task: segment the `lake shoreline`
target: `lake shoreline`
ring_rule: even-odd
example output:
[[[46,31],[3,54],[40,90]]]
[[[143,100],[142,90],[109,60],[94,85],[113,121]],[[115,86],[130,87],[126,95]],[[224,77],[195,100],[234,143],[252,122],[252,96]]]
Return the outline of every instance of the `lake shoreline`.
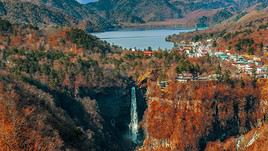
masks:
[[[110,43],[110,44],[115,45],[122,46],[120,47],[129,49],[133,48],[142,49],[146,49],[150,47],[155,50],[158,50],[159,48],[164,49],[172,49],[175,45],[171,42],[166,41],[166,37],[170,35],[177,34],[194,31],[194,29],[193,28],[189,29],[182,28],[178,29],[173,29],[167,28],[169,29],[148,29],[144,30],[132,29],[128,29],[113,31],[102,32],[96,33],[91,33],[95,36]]]
[[[193,28],[189,27],[190,28],[184,27],[164,27],[154,28],[156,27],[150,28],[140,28],[136,27],[138,28],[117,28],[109,30],[101,31],[94,32],[90,32],[89,34],[93,34],[93,35],[95,34],[107,32],[122,31],[141,31],[156,30],[194,30],[197,28],[191,27]],[[199,30],[203,28],[198,28]]]

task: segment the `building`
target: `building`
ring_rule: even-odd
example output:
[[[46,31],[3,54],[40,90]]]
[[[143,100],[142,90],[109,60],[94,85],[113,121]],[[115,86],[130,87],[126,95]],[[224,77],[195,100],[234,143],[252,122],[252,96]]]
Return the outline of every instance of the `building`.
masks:
[[[266,44],[264,44],[262,49],[264,53],[265,52],[268,52],[268,43]]]
[[[182,74],[179,74],[176,79],[176,81],[181,82],[185,82],[190,81],[194,79],[192,74],[190,73],[186,73]]]
[[[263,50],[264,52],[268,52],[268,43],[263,46]]]
[[[144,56],[148,56],[149,57],[153,56],[153,51],[150,51],[147,50],[143,51]]]
[[[259,74],[267,74],[267,70],[268,71],[266,67],[259,67],[256,69],[256,73]]]
[[[193,47],[190,45],[185,45],[187,46],[183,46],[184,51],[188,51],[186,50],[191,51],[193,50]]]
[[[208,76],[208,80],[217,80],[221,77],[223,76],[219,74],[213,74]]]
[[[5,50],[6,48],[6,46],[2,45],[0,45],[0,50]]]
[[[229,58],[230,57],[225,54],[220,54],[218,57],[222,60],[228,60]]]
[[[166,88],[168,85],[169,84],[168,81],[160,81],[158,84],[162,90],[163,89]]]

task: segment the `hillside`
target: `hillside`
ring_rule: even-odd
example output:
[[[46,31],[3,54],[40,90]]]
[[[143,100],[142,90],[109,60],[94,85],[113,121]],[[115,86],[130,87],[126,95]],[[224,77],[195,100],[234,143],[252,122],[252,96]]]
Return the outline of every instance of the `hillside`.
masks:
[[[69,26],[79,28],[90,32],[108,30],[132,27],[193,27],[197,26],[200,27],[211,26],[229,18],[252,6],[259,5],[267,5],[267,1],[259,0],[244,1],[236,0],[225,1],[215,0],[207,2],[207,1],[196,0],[192,1],[172,0],[156,0],[152,1],[148,0],[137,0],[133,1],[125,0],[102,0],[87,4],[81,4],[74,0],[0,0],[0,17],[14,23],[20,23],[31,24],[38,27],[55,26]]]
[[[268,34],[268,8],[258,6],[237,15],[213,27],[206,30],[198,31],[177,35],[170,36],[168,39],[171,41],[178,43],[182,41],[204,41],[208,39],[213,39],[218,50],[224,50],[228,49],[234,51],[238,53],[252,55],[254,54],[258,56],[262,56],[265,53],[262,48],[266,45],[268,40],[266,35]]]
[[[197,25],[201,27],[202,26],[208,26],[213,25],[231,17],[241,11],[251,6],[253,6],[259,3],[268,3],[265,1],[260,0],[246,1],[235,0],[227,1],[215,0],[211,1],[191,0],[185,1],[179,0],[175,1],[171,0],[160,0],[156,1],[144,0],[137,0],[133,1],[123,0],[116,1],[112,0],[101,0],[94,3],[89,3],[88,7],[95,10],[99,14],[100,14],[104,17],[109,19],[113,22],[117,22],[124,27],[141,26],[173,26],[193,27]]]
[[[170,151],[257,150],[266,150],[268,133],[267,126],[268,114],[268,67],[257,74],[257,70],[268,63],[268,53],[264,51],[268,36],[268,8],[258,0],[229,0],[223,1],[213,0],[206,2],[199,0],[162,0],[156,1],[142,0],[102,0],[92,4],[82,5],[73,0],[1,0],[0,6],[0,150],[10,151],[62,151]],[[167,39],[176,43],[183,42],[184,46],[189,48],[199,42],[201,51],[205,49],[214,50],[218,53],[227,49],[229,53],[237,54],[237,58],[247,61],[242,55],[250,56],[255,58],[251,72],[240,71],[238,63],[234,65],[235,61],[222,59],[216,55],[209,55],[208,50],[204,54],[196,56],[188,56],[184,49],[135,51],[124,49],[107,43],[87,32],[92,31],[107,30],[115,24],[124,27],[151,26],[169,26],[179,24],[185,26],[205,26],[221,22],[217,26],[200,31],[171,36]],[[212,46],[202,47],[206,45],[210,42]],[[133,128],[136,134],[133,140]],[[187,42],[194,42],[189,47]],[[261,64],[256,67],[256,63]]]
[[[0,119],[5,122],[0,123],[0,149],[5,150],[19,151],[22,150],[34,150],[38,149],[51,151],[58,150],[93,150],[100,151],[113,149],[116,150],[121,150],[123,149],[115,144],[121,144],[116,141],[117,139],[114,133],[107,128],[103,119],[100,115],[95,101],[88,98],[80,99],[75,99],[68,95],[58,91],[53,91],[49,90],[44,86],[32,84],[23,80],[19,80],[5,71],[1,70],[0,73]]]
[[[204,56],[199,58],[189,58],[179,51],[154,51],[150,57],[142,51],[135,51],[125,50],[112,46],[89,34],[79,29],[50,27],[38,29],[28,25],[13,25],[4,20],[0,20],[0,120],[5,122],[0,124],[0,149],[17,151],[25,149],[30,150],[65,150],[78,151],[91,150],[102,151],[165,150],[174,151],[181,150],[203,150],[211,144],[241,135],[255,129],[266,120],[267,112],[267,80],[258,80],[242,73],[240,78],[231,74],[236,72],[236,68],[232,67],[230,63],[221,61],[215,57]],[[130,108],[133,99],[131,94],[133,86],[137,88],[135,95],[137,103],[139,137],[137,143],[131,140],[129,131],[130,115]],[[181,82],[177,77],[182,74],[188,74],[192,80]],[[208,80],[193,80],[198,76],[201,76]],[[168,85],[162,86],[163,81],[167,81]]]
[[[105,67],[105,64],[98,63],[100,60],[98,56],[111,52],[112,47],[101,41],[95,37],[87,34],[83,30],[73,29],[48,28],[39,30],[30,26],[20,25],[13,25],[6,21],[0,20],[1,41],[0,58],[0,119],[5,122],[0,124],[0,150],[10,150],[14,151],[27,150],[46,150],[50,151],[59,150],[94,150],[98,151],[109,150],[122,150],[125,148],[117,129],[112,126],[107,118],[118,117],[117,112],[113,113],[103,109],[104,99],[98,95],[104,96],[108,95],[109,100],[122,101],[116,97],[120,96],[125,100],[127,96],[127,85],[130,80],[123,74],[112,70],[112,67]],[[113,97],[115,90],[118,95]],[[109,117],[103,116],[108,112]]]
[[[22,23],[31,24],[38,27],[42,27],[54,25],[63,26],[69,26],[84,29],[90,32],[95,31],[108,30],[114,27],[103,18],[96,14],[92,11],[81,4],[74,0],[66,0],[68,1],[60,0],[62,1],[56,0],[50,0],[46,1],[40,0],[31,1],[27,0],[1,0],[0,5],[0,14],[1,18],[8,20],[13,23]]]

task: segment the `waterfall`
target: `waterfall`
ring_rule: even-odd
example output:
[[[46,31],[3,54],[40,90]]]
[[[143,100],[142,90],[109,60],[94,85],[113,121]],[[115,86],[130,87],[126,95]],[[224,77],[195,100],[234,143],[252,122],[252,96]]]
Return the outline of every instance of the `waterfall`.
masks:
[[[134,87],[132,87],[131,92],[131,119],[129,126],[131,139],[134,143],[137,143],[138,131],[138,118],[137,107],[136,92],[136,88]]]

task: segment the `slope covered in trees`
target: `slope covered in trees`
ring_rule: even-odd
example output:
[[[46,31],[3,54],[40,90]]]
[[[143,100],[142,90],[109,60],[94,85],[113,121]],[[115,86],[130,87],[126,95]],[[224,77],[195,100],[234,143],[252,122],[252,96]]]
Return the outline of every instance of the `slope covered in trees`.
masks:
[[[93,9],[104,17],[111,20],[113,22],[117,22],[123,26],[133,26],[137,25],[142,24],[149,26],[155,26],[159,25],[166,26],[180,26],[193,27],[196,25],[200,26],[204,26],[213,25],[229,18],[245,9],[260,3],[267,5],[267,1],[258,0],[250,1],[230,0],[226,1],[218,0],[207,1],[197,0],[175,0],[137,0],[133,1],[125,0],[101,0],[94,3],[88,3],[89,8]]]
[[[208,39],[214,39],[216,45],[219,50],[226,50],[224,49],[234,50],[238,53],[253,55],[253,54],[261,56],[264,54],[263,47],[268,41],[267,37],[268,31],[268,8],[266,7],[258,6],[237,15],[224,22],[206,30],[170,36],[168,39],[173,42],[190,41],[204,41]]]
[[[1,18],[8,20],[13,23],[19,23],[32,24],[33,26],[42,27],[54,25],[55,26],[70,26],[87,30],[88,32],[106,30],[112,29],[113,25],[88,8],[74,0],[36,0],[32,1],[24,0],[2,0],[0,3],[0,14]]]
[[[267,1],[260,0],[246,1],[235,0],[221,1],[220,0],[206,1],[197,0],[191,1],[184,1],[180,0],[176,1],[170,0],[137,0],[133,1],[125,0],[101,0],[93,3],[85,4],[81,4],[74,0],[32,0],[34,1],[26,0],[2,0],[0,3],[0,14],[1,18],[8,20],[13,23],[20,23],[31,24],[40,27],[44,27],[53,25],[56,26],[69,26],[83,29],[89,32],[117,29],[121,27],[157,27],[167,26],[175,27],[179,26],[186,27],[194,27],[197,25],[201,27],[214,25],[235,15],[243,10],[256,5],[267,5]]]
[[[103,111],[100,110],[98,101],[94,97],[99,93],[105,91],[102,89],[113,87],[124,88],[129,80],[124,75],[98,64],[97,58],[111,51],[111,47],[93,36],[87,34],[81,30],[71,29],[54,29],[38,30],[28,26],[24,26],[13,25],[6,21],[1,21],[0,26],[1,31],[0,70],[0,120],[5,122],[0,123],[0,149],[17,151],[22,150],[98,150],[123,150],[124,147],[118,132],[112,128],[110,122],[103,118]],[[82,87],[86,87],[89,93],[80,91]]]
[[[142,117],[146,106],[143,96],[144,92],[137,91],[137,100],[139,119],[145,119],[141,123],[146,131],[146,138],[141,149],[149,150],[152,146],[160,150],[177,150],[181,148],[187,150],[203,150],[211,141],[224,140],[232,136],[237,136],[254,128],[266,118],[267,106],[267,81],[261,81],[242,75],[240,79],[233,78],[230,74],[233,69],[229,62],[224,63],[215,57],[206,56],[199,58],[187,58],[185,54],[176,50],[170,51],[154,51],[151,56],[147,56],[141,51],[122,50],[78,29],[52,27],[40,29],[26,25],[12,25],[8,21],[0,20],[0,27],[0,120],[5,122],[0,123],[0,148],[15,150],[27,149],[32,150],[88,150],[135,150],[135,145],[126,138],[128,127],[130,111],[130,88],[135,85],[135,81],[141,76],[148,72],[150,73],[139,86],[148,86],[148,108],[144,118]],[[177,77],[181,74],[190,74],[192,79],[199,75],[208,77],[208,75],[219,74],[219,78],[209,81],[193,81],[184,83],[178,82]],[[165,80],[170,84],[165,88],[161,88],[158,83]]]
[[[95,37],[77,29],[62,28],[47,28],[40,30],[32,26],[20,25],[13,25],[1,19],[0,24],[1,34],[0,59],[1,75],[0,82],[2,86],[1,89],[0,106],[1,110],[0,114],[1,120],[7,121],[0,126],[0,131],[3,135],[0,138],[0,148],[9,148],[12,150],[20,150],[24,148],[31,150],[38,147],[45,150],[89,150],[93,149],[98,150],[133,150],[132,144],[124,137],[128,128],[130,109],[130,98],[129,87],[134,86],[134,80],[144,73],[148,70],[154,70],[154,79],[164,80],[167,79],[175,79],[174,75],[178,72],[189,72],[212,73],[215,67],[217,60],[212,58],[210,64],[200,67],[203,61],[210,58],[203,58],[194,62],[177,52],[158,51],[151,57],[144,55],[142,51],[133,52],[128,50],[122,51],[117,47],[113,47]],[[139,118],[141,119],[146,105],[143,99],[142,92],[137,99],[142,98],[138,103],[140,105]],[[33,139],[31,135],[35,135],[37,139]]]
[[[96,101],[88,98],[79,99],[75,99],[61,92],[47,90],[44,86],[31,84],[25,81],[16,78],[1,69],[0,82],[0,117],[1,121],[0,128],[0,148],[4,150],[20,151],[21,150],[46,150],[50,151],[55,150],[108,150],[112,149],[117,150],[123,149],[115,144],[119,144],[114,137],[114,134],[107,130],[103,120],[100,115],[96,105]]]

